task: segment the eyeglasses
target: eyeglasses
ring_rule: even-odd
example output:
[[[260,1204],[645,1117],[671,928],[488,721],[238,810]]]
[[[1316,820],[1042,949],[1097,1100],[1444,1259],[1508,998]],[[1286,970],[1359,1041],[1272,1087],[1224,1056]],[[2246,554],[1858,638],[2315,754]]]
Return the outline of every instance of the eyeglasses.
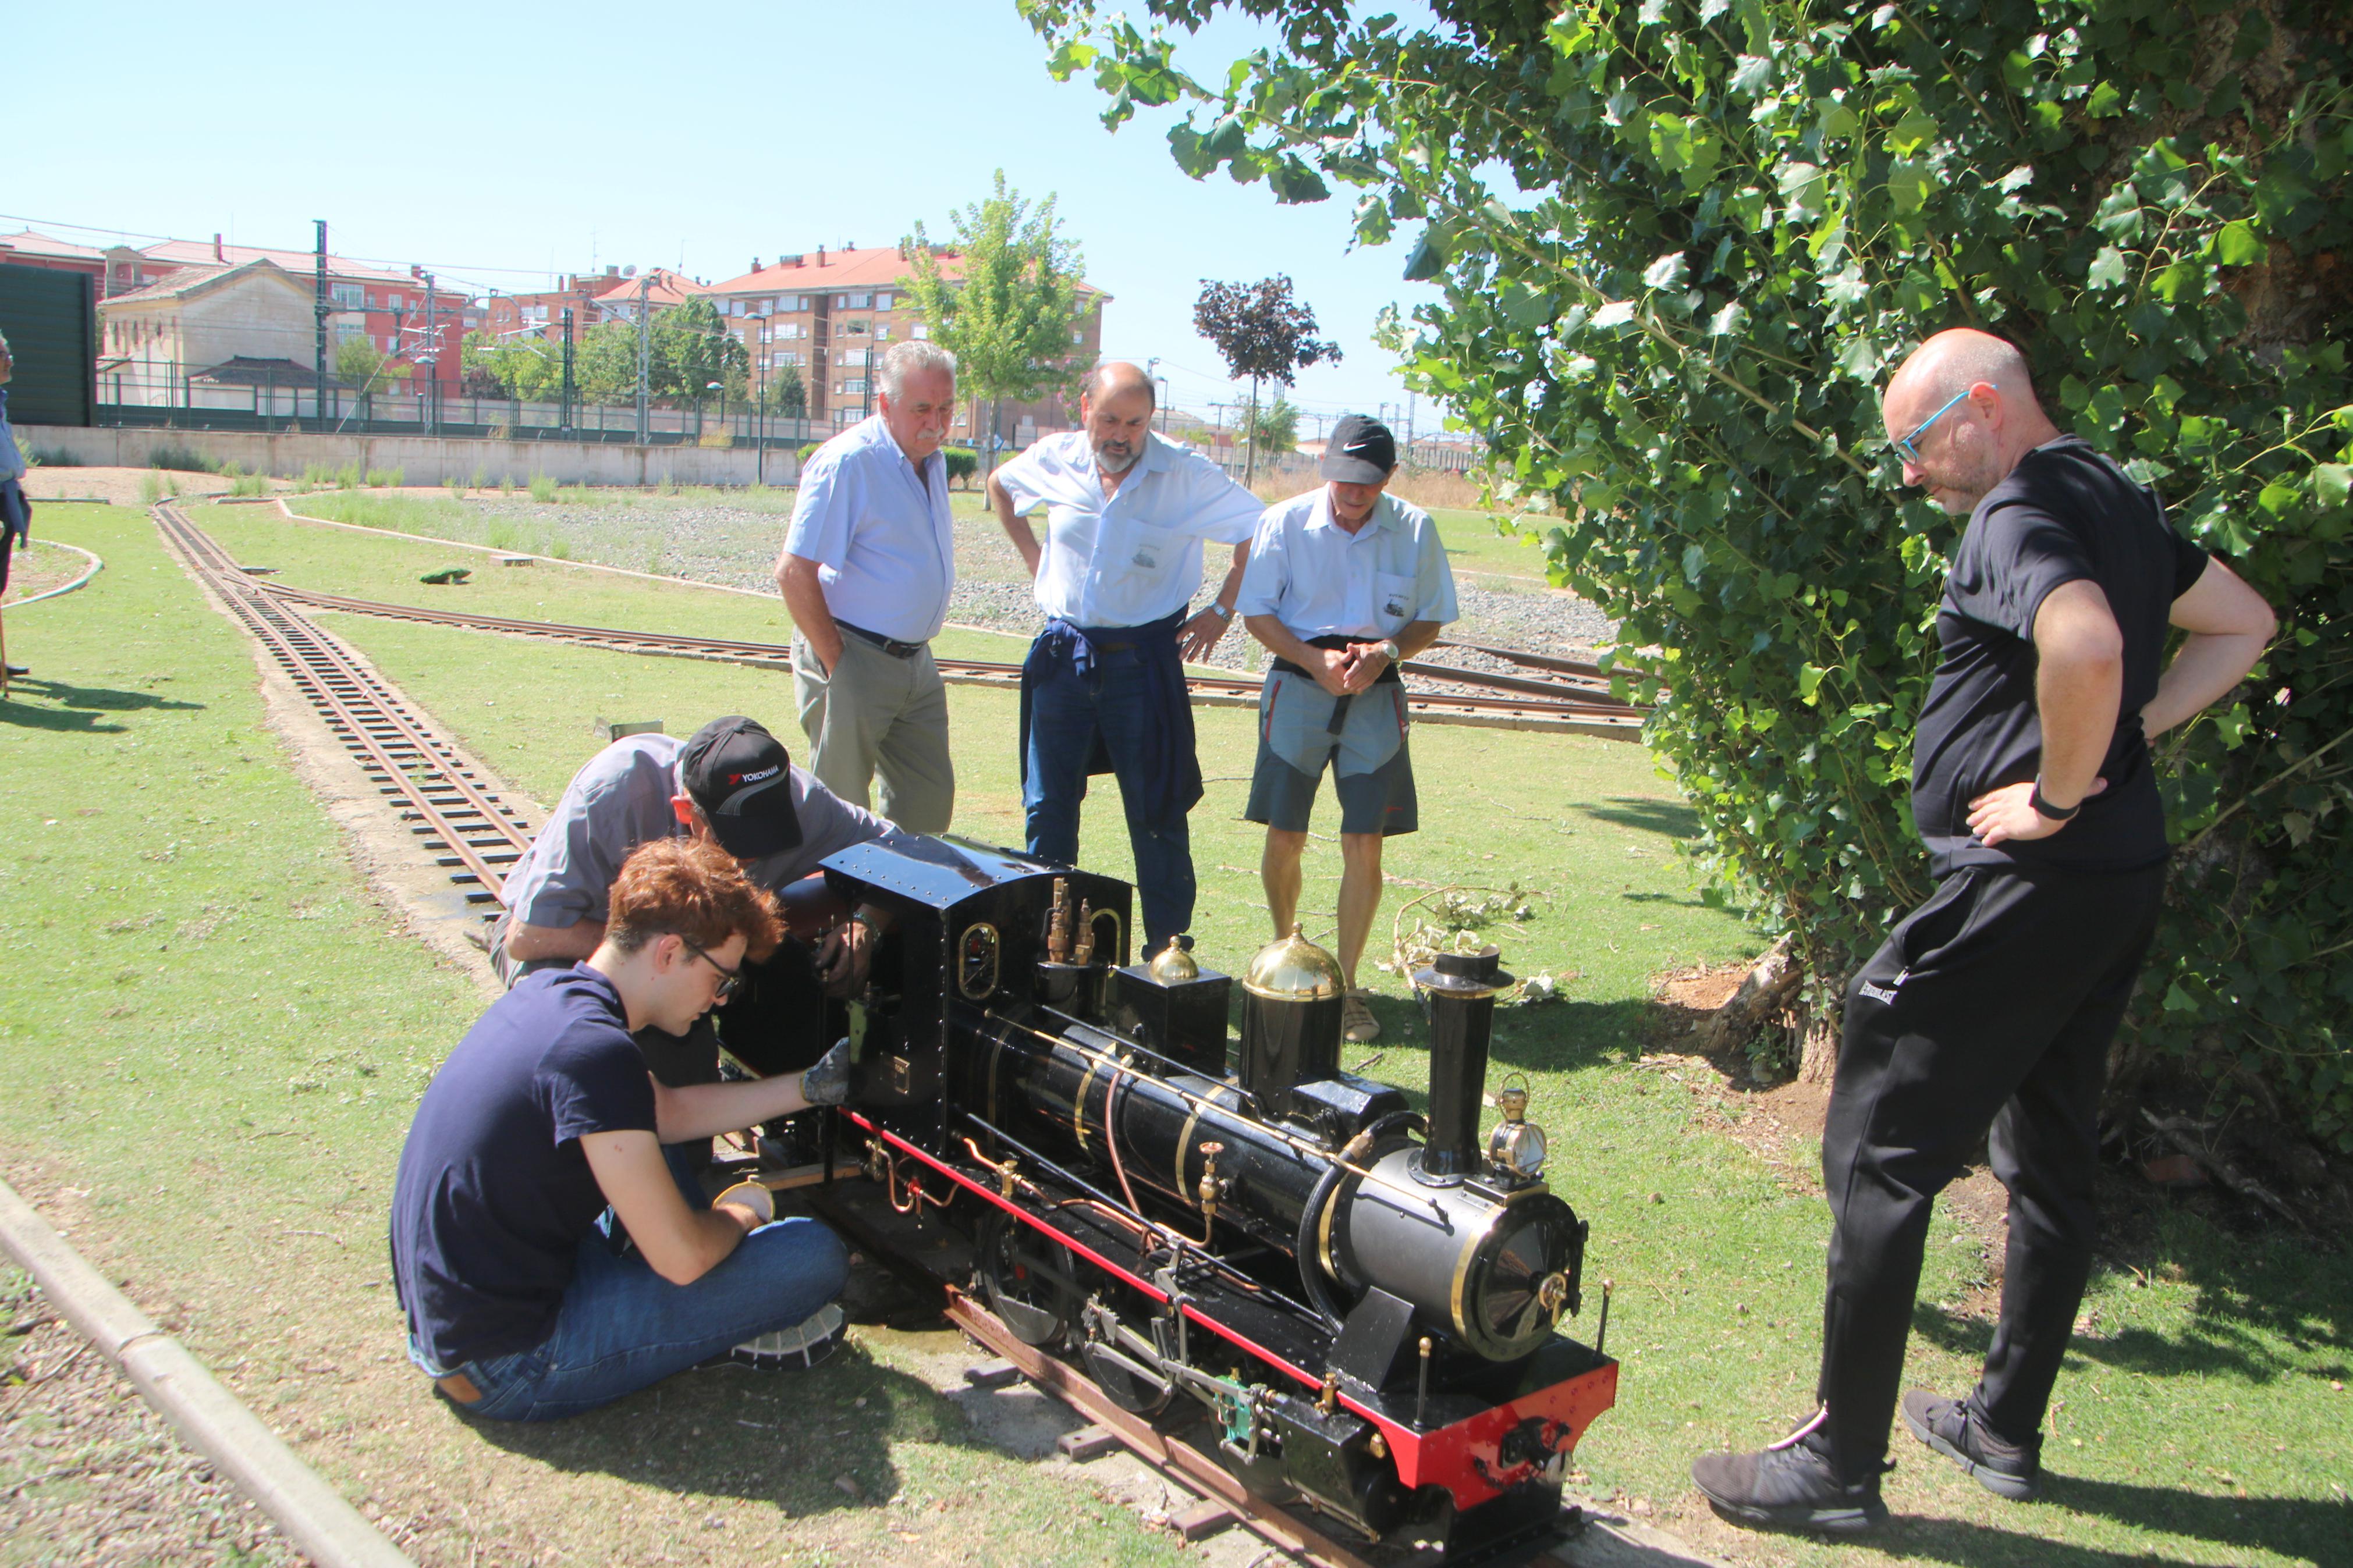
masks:
[[[740,970],[731,970],[722,965],[708,952],[691,941],[681,936],[681,941],[688,950],[706,962],[723,977],[713,992],[713,1001],[725,1001],[736,989],[740,977]]]
[[[1907,436],[1894,442],[1893,446],[1905,462],[1915,467],[1924,466],[1925,460],[1916,445],[1917,440],[1952,406],[1967,398],[1970,389],[1966,388],[1950,398]]]

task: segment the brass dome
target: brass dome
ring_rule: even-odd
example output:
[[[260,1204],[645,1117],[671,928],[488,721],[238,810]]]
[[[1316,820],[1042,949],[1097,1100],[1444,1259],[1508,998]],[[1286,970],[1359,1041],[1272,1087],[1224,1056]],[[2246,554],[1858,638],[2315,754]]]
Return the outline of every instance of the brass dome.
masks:
[[[1246,992],[1269,999],[1305,1001],[1339,997],[1345,991],[1345,979],[1334,955],[1305,939],[1302,928],[1295,924],[1291,934],[1268,945],[1255,956],[1242,982]]]
[[[1198,963],[1186,948],[1183,937],[1172,936],[1166,948],[1150,961],[1149,973],[1153,980],[1164,985],[1198,980],[1200,973]]]

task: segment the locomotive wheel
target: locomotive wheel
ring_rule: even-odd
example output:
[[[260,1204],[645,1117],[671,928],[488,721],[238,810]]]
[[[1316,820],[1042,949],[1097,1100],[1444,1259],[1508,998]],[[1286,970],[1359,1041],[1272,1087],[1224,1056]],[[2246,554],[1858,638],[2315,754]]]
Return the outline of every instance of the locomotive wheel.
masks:
[[[1065,1339],[1077,1306],[1077,1296],[1066,1272],[1066,1259],[1047,1243],[1038,1240],[1030,1229],[999,1212],[985,1226],[976,1249],[977,1267],[991,1310],[1024,1344],[1043,1348],[1057,1345]]]
[[[1146,1417],[1156,1416],[1170,1405],[1175,1392],[1171,1384],[1138,1377],[1111,1356],[1098,1341],[1082,1341],[1080,1349],[1091,1377],[1113,1402],[1129,1413]]]

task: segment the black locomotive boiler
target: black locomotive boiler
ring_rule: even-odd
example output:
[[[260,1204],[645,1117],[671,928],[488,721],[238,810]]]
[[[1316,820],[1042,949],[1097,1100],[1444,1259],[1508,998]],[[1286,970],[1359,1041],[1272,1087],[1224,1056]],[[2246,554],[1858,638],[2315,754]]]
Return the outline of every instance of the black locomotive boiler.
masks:
[[[1586,1224],[1543,1182],[1544,1135],[1523,1119],[1525,1091],[1500,1095],[1504,1121],[1483,1141],[1479,1130],[1493,998],[1509,983],[1493,952],[1443,956],[1416,977],[1431,1003],[1432,1047],[1427,1112],[1416,1113],[1402,1090],[1340,1068],[1342,981],[1333,959],[1296,932],[1257,954],[1244,976],[1239,1050],[1229,1044],[1229,977],[1204,970],[1181,947],[1131,963],[1128,884],[955,838],[927,838],[912,849],[862,844],[825,863],[835,893],[889,911],[890,925],[849,1023],[860,1062],[857,1091],[833,1125],[901,1215],[936,1227],[928,1245],[894,1247],[987,1307],[1017,1340],[1072,1362],[1118,1406],[1167,1423],[1207,1416],[1227,1465],[1253,1493],[1311,1507],[1373,1539],[1411,1523],[1440,1539],[1450,1564],[1517,1554],[1557,1529],[1567,1456],[1616,1394],[1617,1363],[1557,1330],[1579,1308]]]

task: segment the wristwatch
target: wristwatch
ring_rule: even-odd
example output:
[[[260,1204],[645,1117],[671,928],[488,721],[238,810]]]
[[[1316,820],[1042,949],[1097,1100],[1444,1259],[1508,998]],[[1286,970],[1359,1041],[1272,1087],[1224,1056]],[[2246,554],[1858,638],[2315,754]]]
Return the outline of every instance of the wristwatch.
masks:
[[[1222,619],[1230,621],[1234,613],[1232,609],[1222,603],[1213,599],[1212,603],[1207,608],[1214,612]]]
[[[1386,639],[1377,646],[1392,665],[1401,662],[1402,656],[1400,648],[1394,639]]]
[[[849,918],[851,922],[865,927],[871,939],[879,940],[883,931],[877,917],[861,908],[853,911]]]
[[[2038,775],[2030,797],[2031,807],[2046,819],[2056,822],[2065,822],[2073,819],[2080,813],[2083,804],[2079,801],[2075,805],[2062,808],[2047,801],[2043,795],[2041,782]]]

